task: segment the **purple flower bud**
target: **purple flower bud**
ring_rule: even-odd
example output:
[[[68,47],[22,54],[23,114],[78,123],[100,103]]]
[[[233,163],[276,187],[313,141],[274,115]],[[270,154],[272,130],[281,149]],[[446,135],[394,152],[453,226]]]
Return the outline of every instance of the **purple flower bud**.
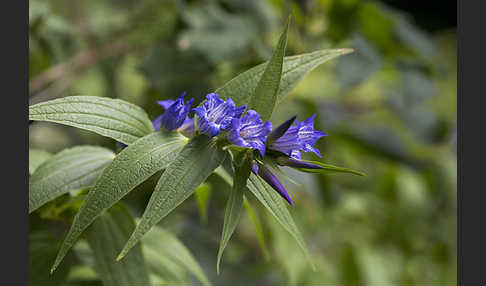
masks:
[[[246,106],[236,107],[233,101],[229,98],[225,101],[219,98],[219,95],[215,93],[211,93],[206,96],[206,100],[202,106],[194,108],[193,110],[198,116],[198,120],[199,130],[203,133],[211,137],[211,138],[219,134],[221,130],[228,130],[234,118],[240,118]]]
[[[162,126],[171,131],[176,129],[180,127],[185,121],[190,110],[190,106],[194,99],[189,100],[185,105],[183,99],[185,95],[185,91],[180,98],[174,101],[175,100],[158,101],[158,104],[162,106],[166,111],[153,122],[154,130],[158,131]]]
[[[252,171],[256,174],[255,169],[257,169],[258,175],[266,181],[272,188],[278,192],[280,196],[284,198],[292,207],[293,203],[288,193],[276,176],[266,167],[264,165],[253,163],[252,167]],[[257,165],[257,167],[254,166]]]
[[[268,121],[263,123],[259,115],[256,111],[252,110],[248,110],[247,114],[241,118],[234,118],[232,121],[231,128],[229,132],[228,139],[230,142],[238,146],[254,148],[259,150],[260,154],[264,157],[266,148],[265,143],[267,134],[271,131],[272,127],[272,123]]]

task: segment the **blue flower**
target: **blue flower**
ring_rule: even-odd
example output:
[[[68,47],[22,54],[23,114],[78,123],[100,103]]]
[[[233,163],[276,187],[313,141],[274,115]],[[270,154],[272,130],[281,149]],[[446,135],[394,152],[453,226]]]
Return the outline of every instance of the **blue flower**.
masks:
[[[272,123],[269,121],[263,123],[259,115],[256,111],[252,110],[248,110],[246,115],[241,118],[234,118],[231,124],[231,128],[229,132],[228,139],[230,142],[238,146],[254,148],[259,150],[259,151],[263,158],[265,154],[265,145],[266,137],[272,129]]]
[[[183,125],[187,118],[187,116],[190,110],[190,106],[194,99],[189,100],[185,105],[183,99],[185,95],[185,91],[180,98],[174,101],[175,100],[158,101],[158,104],[162,106],[166,111],[153,122],[154,130],[158,131],[162,126],[171,131],[176,129]]]
[[[322,132],[314,130],[314,122],[315,114],[302,122],[296,121],[296,125],[290,126],[284,134],[280,137],[270,144],[269,149],[279,151],[297,159],[301,159],[301,151],[308,152],[313,152],[321,157],[320,151],[312,146],[314,145],[319,138],[327,135]]]
[[[230,127],[231,123],[234,118],[240,118],[246,106],[236,107],[233,101],[229,98],[225,101],[219,98],[219,96],[215,93],[211,93],[206,96],[206,100],[202,106],[194,108],[193,110],[198,116],[198,125],[201,132],[211,137],[211,138],[219,134],[221,130],[226,130]]]

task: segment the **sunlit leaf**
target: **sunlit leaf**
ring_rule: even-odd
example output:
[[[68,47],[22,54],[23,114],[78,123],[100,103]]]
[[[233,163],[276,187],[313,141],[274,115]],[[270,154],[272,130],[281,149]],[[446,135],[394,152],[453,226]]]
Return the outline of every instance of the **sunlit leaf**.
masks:
[[[124,149],[117,155],[113,161],[103,172],[93,188],[89,192],[85,202],[76,216],[60,250],[52,269],[53,272],[69,249],[75,242],[79,236],[96,218],[102,212],[117,202],[138,185],[160,170],[164,168],[171,162],[172,162],[187,141],[185,137],[176,133],[157,132],[149,135],[138,140]]]
[[[128,102],[122,100],[91,96],[71,96],[63,98],[52,100],[29,106],[29,120],[44,121],[54,122],[92,131],[103,136],[109,137],[126,144],[130,144],[140,138],[154,131],[152,124],[144,110],[137,106]]]
[[[132,216],[125,208],[120,205],[116,205],[102,215],[87,229],[86,236],[91,249],[92,249],[95,262],[95,270],[97,271],[105,286],[118,286],[149,285],[149,279],[147,267],[142,252],[140,245],[134,247],[124,260],[119,262],[115,260],[117,253],[135,227],[135,224]]]
[[[303,78],[307,74],[321,64],[336,57],[352,52],[354,50],[348,49],[326,49],[304,54],[284,58],[281,78],[278,95],[277,103],[280,103],[284,98]],[[248,104],[248,99],[255,89],[259,81],[263,74],[268,62],[265,62],[240,74],[215,91],[223,98],[232,98],[236,105]]]
[[[150,229],[151,227],[157,223],[192,194],[197,187],[218,167],[225,158],[226,155],[217,144],[216,140],[210,139],[204,135],[200,135],[193,138],[182,150],[161,176],[145,210],[141,220],[117,259],[121,259]]]
[[[86,146],[80,146],[67,149],[57,154],[41,165],[32,175],[29,180],[29,214],[44,204],[70,191],[87,187],[93,185],[98,177],[106,166],[112,161],[115,155],[112,151],[102,147]]]

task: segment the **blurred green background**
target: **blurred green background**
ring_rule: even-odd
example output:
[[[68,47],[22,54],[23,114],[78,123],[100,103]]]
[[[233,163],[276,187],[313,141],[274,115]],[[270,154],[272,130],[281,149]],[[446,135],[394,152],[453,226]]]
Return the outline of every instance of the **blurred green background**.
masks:
[[[301,121],[316,112],[316,128],[329,135],[316,143],[324,157],[307,154],[305,158],[364,171],[368,176],[304,174],[285,169],[286,174],[299,184],[283,180],[295,203],[291,211],[308,244],[317,269],[313,272],[295,242],[264,209],[257,207],[270,257],[265,259],[248,214],[243,217],[226,250],[220,276],[216,275],[216,258],[228,188],[219,177],[211,176],[208,182],[211,189],[206,222],[200,215],[196,198],[191,197],[159,224],[177,235],[193,253],[214,285],[427,285],[456,285],[456,181],[456,102],[457,86],[455,2],[416,6],[408,1],[313,0],[301,1],[229,0],[225,1],[129,0],[96,1],[29,0],[29,52],[30,104],[70,95],[87,95],[119,98],[142,106],[154,120],[162,111],[156,100],[178,97],[184,91],[198,103],[209,93],[241,72],[268,59],[289,14],[292,18],[287,47],[287,56],[328,48],[354,48],[355,52],[327,62],[309,74],[275,111],[272,120],[275,125],[296,114]],[[33,122],[29,129],[29,146],[55,153],[69,146],[84,144],[100,145],[116,150],[115,142],[89,132],[56,124]],[[153,178],[140,186],[124,199],[135,215],[141,215],[157,178]],[[31,231],[50,226],[51,222],[31,218]],[[70,223],[61,223],[52,230],[60,241]]]

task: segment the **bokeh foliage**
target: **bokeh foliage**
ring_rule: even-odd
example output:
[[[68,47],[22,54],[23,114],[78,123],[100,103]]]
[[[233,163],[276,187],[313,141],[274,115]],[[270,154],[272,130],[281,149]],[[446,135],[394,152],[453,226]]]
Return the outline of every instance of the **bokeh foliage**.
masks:
[[[416,25],[412,17],[379,1],[338,0],[288,1],[229,0],[211,1],[154,0],[93,1],[29,0],[29,52],[30,104],[71,95],[99,96],[123,99],[143,107],[154,120],[162,111],[155,101],[179,96],[184,90],[199,103],[205,95],[243,71],[268,59],[289,13],[293,16],[287,44],[287,56],[327,48],[354,48],[355,52],[326,63],[309,74],[278,107],[272,121],[277,124],[297,113],[300,121],[316,112],[316,128],[329,135],[316,143],[326,161],[364,171],[368,176],[364,178],[344,175],[308,175],[287,170],[287,175],[301,185],[283,181],[297,204],[291,211],[308,244],[317,271],[312,270],[293,239],[256,203],[250,203],[261,225],[262,234],[255,232],[251,216],[244,215],[227,248],[220,276],[216,275],[215,266],[224,209],[230,187],[216,175],[209,178],[205,209],[195,195],[159,224],[176,235],[192,252],[213,285],[395,285],[456,285],[456,271],[456,40],[455,27],[430,31]],[[48,269],[66,229],[80,202],[70,202],[69,207],[58,210],[55,206],[70,200],[68,194],[30,217],[31,285],[102,285],[96,265],[81,243],[53,277],[41,274]],[[36,122],[29,127],[29,147],[55,153],[65,148],[83,144],[100,145],[115,151],[117,147],[112,140],[70,127]],[[140,216],[160,174],[156,174],[123,200],[133,214]],[[152,278],[153,285],[177,283],[198,283],[196,279],[180,274],[165,280]],[[177,269],[168,273],[184,273],[184,268],[166,261],[161,269]],[[264,238],[270,256],[267,261],[259,243]],[[48,156],[38,151],[38,159]],[[319,160],[313,154],[306,159]]]

